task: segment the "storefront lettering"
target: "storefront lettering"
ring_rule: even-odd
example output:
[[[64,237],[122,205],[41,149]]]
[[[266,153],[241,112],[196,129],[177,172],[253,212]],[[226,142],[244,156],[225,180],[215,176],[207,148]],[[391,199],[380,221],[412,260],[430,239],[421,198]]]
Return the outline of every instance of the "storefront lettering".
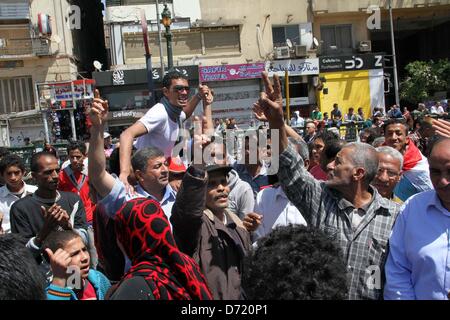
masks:
[[[125,84],[124,77],[124,71],[122,70],[115,70],[113,73],[113,85],[123,85]]]
[[[351,57],[353,58],[349,60],[345,60],[345,64],[346,64],[345,68],[348,69],[361,69],[364,65],[363,59],[362,59],[358,57]]]

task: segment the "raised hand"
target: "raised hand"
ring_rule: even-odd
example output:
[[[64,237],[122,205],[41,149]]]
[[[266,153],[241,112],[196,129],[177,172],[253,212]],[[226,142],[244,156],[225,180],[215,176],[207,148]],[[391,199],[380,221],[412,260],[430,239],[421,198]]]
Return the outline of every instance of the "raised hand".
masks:
[[[213,95],[211,91],[208,86],[204,85],[200,85],[198,89],[198,94],[199,98],[201,98],[206,105],[211,105],[213,101]]]
[[[60,248],[54,254],[51,249],[47,248],[45,250],[49,258],[50,263],[53,276],[52,284],[62,287],[66,287],[66,281],[69,275],[67,271],[72,259],[69,253]]]
[[[95,89],[94,95],[94,99],[91,107],[89,111],[89,116],[92,123],[92,125],[97,126],[103,125],[106,123],[109,109],[108,102],[107,100],[103,100],[100,96],[99,90]]]
[[[279,129],[284,126],[283,106],[283,102],[281,90],[281,84],[278,76],[274,74],[274,84],[272,85],[268,76],[267,72],[263,72],[262,77],[265,88],[265,92],[260,93],[260,98],[258,102],[262,109],[272,129]]]
[[[257,102],[253,104],[253,109],[252,107],[253,113],[254,115],[257,120],[263,122],[267,122],[268,120],[265,115],[264,113],[264,109],[262,108],[258,102]]]

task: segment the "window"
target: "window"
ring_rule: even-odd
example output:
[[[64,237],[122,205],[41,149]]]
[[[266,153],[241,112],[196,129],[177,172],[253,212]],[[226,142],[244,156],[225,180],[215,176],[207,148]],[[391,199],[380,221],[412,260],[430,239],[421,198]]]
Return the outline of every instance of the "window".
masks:
[[[34,109],[34,92],[32,78],[30,77],[18,77],[16,78],[0,79],[0,114],[8,114],[14,112],[18,112],[30,110]]]
[[[238,53],[240,52],[240,43],[239,30],[236,26],[235,28],[225,29],[214,29],[204,32],[204,43],[206,54],[225,53],[235,52]]]
[[[284,26],[272,27],[273,43],[274,47],[286,46],[286,40],[289,39],[292,43],[294,45],[299,45],[301,44],[300,39],[300,30],[299,25],[290,25],[288,26]]]
[[[228,28],[214,28],[207,30],[194,29],[184,30],[173,30],[172,44],[173,56],[210,54],[223,53],[240,53],[240,44],[239,27],[230,27]],[[145,52],[142,33],[124,33],[123,38],[125,50],[125,63],[137,63],[136,59],[144,61]],[[159,57],[160,55],[157,32],[153,32],[148,35],[150,50],[153,57]],[[163,56],[167,57],[167,47],[166,40],[163,35],[164,31],[161,38],[162,42],[161,45],[163,49]]]
[[[332,25],[330,26],[321,26],[321,37],[324,44],[324,48],[325,52],[348,53],[352,53],[353,49],[352,29],[352,25]],[[331,46],[336,46],[336,49],[331,48]]]

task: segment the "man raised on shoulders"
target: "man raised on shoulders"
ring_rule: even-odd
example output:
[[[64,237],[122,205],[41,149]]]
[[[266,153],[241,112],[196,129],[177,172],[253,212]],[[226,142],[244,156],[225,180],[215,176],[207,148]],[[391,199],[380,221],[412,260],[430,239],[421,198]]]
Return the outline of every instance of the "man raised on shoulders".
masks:
[[[176,71],[170,71],[163,77],[163,97],[160,102],[153,106],[145,115],[129,128],[122,133],[120,137],[120,174],[119,178],[125,185],[128,189],[128,177],[130,173],[131,163],[131,154],[133,141],[137,138],[136,145],[136,149],[153,146],[163,151],[166,158],[177,156],[172,154],[173,149],[177,143],[181,142],[180,133],[183,128],[183,122],[191,116],[200,100],[205,99],[209,94],[209,90],[207,86],[200,86],[199,93],[189,100],[190,89],[187,78],[182,74]]]

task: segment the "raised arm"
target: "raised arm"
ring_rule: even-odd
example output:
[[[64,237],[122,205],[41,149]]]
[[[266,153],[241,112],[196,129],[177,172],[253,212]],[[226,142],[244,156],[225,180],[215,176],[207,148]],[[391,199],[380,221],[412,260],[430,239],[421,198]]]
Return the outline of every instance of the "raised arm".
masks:
[[[186,119],[190,118],[192,115],[199,102],[206,99],[207,98],[207,94],[209,94],[209,89],[208,87],[204,85],[200,85],[198,91],[198,93],[191,98],[183,109],[186,115]]]
[[[279,150],[280,154],[279,161],[279,170],[278,172],[279,180],[289,199],[304,215],[305,219],[309,224],[314,223],[320,208],[320,202],[317,200],[321,198],[322,188],[321,184],[311,176],[304,166],[303,160],[293,147],[288,145],[287,132],[283,117],[283,109],[281,89],[281,85],[278,76],[274,75],[274,84],[272,85],[266,72],[262,73],[266,91],[262,92],[258,103],[262,108],[272,130],[279,130]]]
[[[133,191],[133,187],[129,185],[128,181],[128,177],[131,172],[131,162],[132,148],[134,139],[148,133],[147,129],[144,124],[138,121],[123,132],[120,136],[120,147],[119,151],[120,163],[120,173],[119,178],[125,186],[128,191]]]
[[[89,180],[93,185],[100,197],[104,197],[110,193],[114,185],[115,181],[113,177],[106,171],[106,160],[104,152],[104,142],[103,135],[108,113],[108,102],[101,99],[97,89],[96,91],[94,101],[89,114],[92,124],[90,131],[90,136],[88,156],[89,160],[88,165]]]

